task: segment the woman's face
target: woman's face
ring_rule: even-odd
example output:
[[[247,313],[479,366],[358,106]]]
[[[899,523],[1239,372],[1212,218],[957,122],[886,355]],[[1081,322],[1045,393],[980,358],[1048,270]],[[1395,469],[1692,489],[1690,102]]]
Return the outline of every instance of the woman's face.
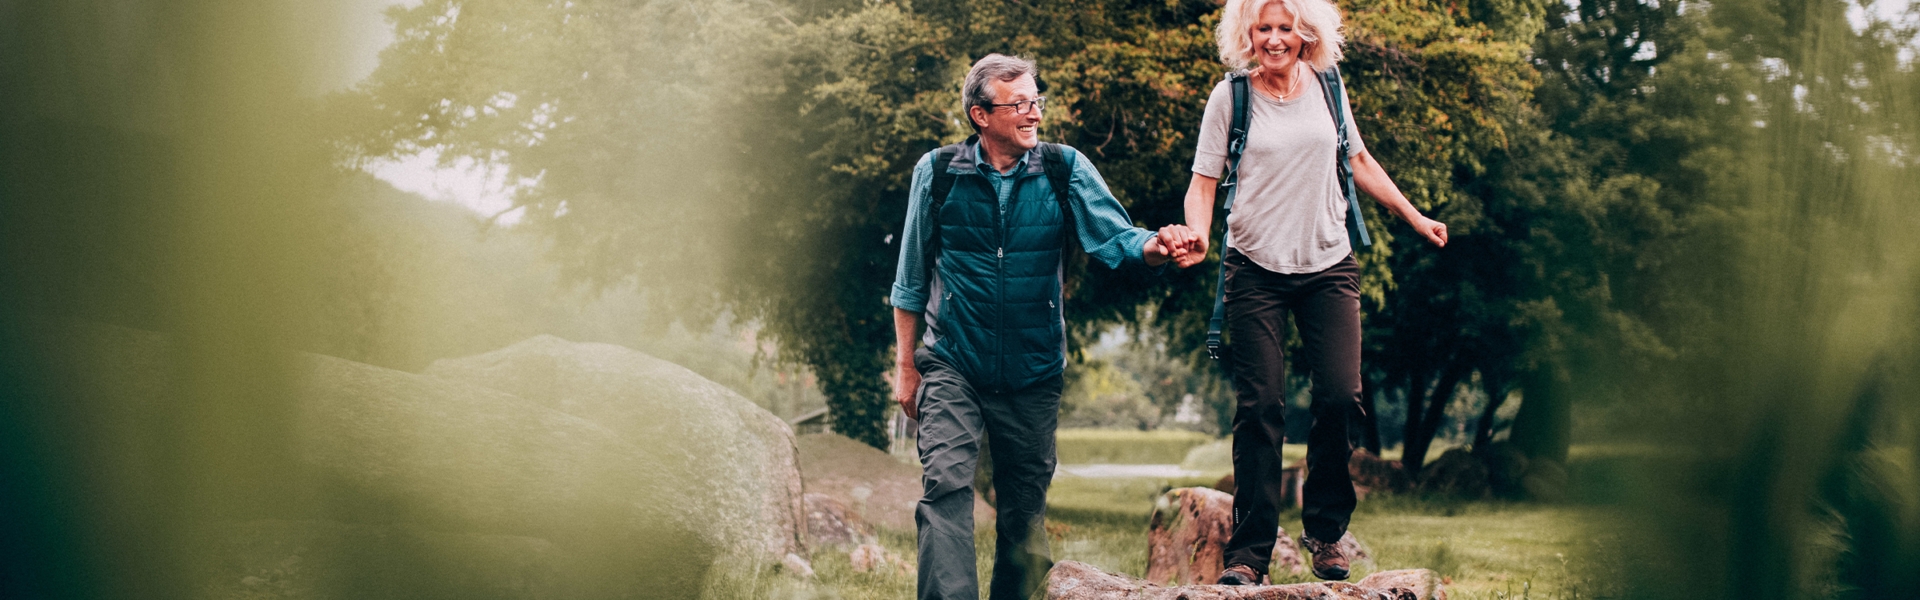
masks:
[[[1281,2],[1273,1],[1264,6],[1250,31],[1253,52],[1259,66],[1271,72],[1288,72],[1300,57],[1305,42],[1295,29],[1296,17]]]

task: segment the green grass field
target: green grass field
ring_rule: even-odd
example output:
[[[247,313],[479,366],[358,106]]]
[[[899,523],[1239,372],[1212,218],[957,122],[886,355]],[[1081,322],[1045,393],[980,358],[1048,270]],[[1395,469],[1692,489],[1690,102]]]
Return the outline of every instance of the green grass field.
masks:
[[[1180,464],[1192,448],[1214,441],[1212,436],[1196,432],[1175,430],[1145,431],[1098,429],[1063,429],[1057,432],[1056,443],[1057,456],[1059,464]]]
[[[1450,579],[1449,595],[1456,600],[1605,598],[1617,595],[1608,561],[1597,558],[1614,555],[1610,512],[1592,507],[1491,502],[1464,502],[1426,498],[1377,496],[1362,502],[1350,529],[1372,550],[1373,564],[1356,564],[1354,580],[1381,569],[1430,568]],[[1143,576],[1146,565],[1146,528],[1154,500],[1166,488],[1204,483],[1142,478],[1093,479],[1068,477],[1056,481],[1049,501],[1049,526],[1057,532],[1052,546],[1055,560],[1078,560],[1112,572]],[[715,597],[893,599],[913,597],[914,580],[901,572],[855,573],[845,552],[817,552],[814,557],[815,580],[803,583],[777,574],[718,587],[731,588]],[[882,531],[882,545],[911,562],[915,541],[911,531]],[[980,527],[976,537],[982,583],[990,571],[993,534],[988,527]],[[1282,516],[1291,531],[1298,531],[1297,511]],[[1275,573],[1276,582],[1310,581]]]
[[[1457,600],[1566,599],[1619,597],[1617,558],[1621,541],[1614,512],[1594,505],[1475,502],[1404,495],[1371,497],[1360,504],[1350,528],[1371,550],[1373,562],[1355,565],[1354,580],[1380,570],[1428,567],[1448,579],[1449,597]],[[1095,430],[1061,430],[1059,448],[1061,464],[1180,464],[1203,475],[1184,479],[1063,477],[1055,481],[1048,500],[1054,560],[1078,560],[1111,572],[1143,577],[1147,558],[1147,526],[1155,499],[1170,488],[1209,485],[1231,468],[1227,443],[1193,433]],[[804,581],[771,572],[752,577],[715,577],[709,598],[896,599],[913,597],[914,577],[902,571],[856,573],[846,552],[819,552],[813,555],[814,580]],[[1596,464],[1574,469],[1604,484],[1608,459],[1617,454],[1633,455],[1635,449],[1575,448],[1576,462]],[[914,532],[881,530],[881,545],[910,563],[915,555]],[[976,546],[983,590],[990,572],[994,533],[983,523],[976,531]],[[1298,534],[1299,512],[1290,510],[1281,520],[1291,533]],[[1275,582],[1290,583],[1312,579],[1275,573]],[[1305,455],[1304,446],[1288,445],[1289,458]]]

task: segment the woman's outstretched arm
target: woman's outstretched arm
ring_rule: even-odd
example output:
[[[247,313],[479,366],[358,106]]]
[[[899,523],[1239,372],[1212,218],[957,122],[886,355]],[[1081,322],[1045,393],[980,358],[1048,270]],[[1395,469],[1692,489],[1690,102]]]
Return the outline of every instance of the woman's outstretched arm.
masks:
[[[1350,159],[1356,186],[1362,191],[1373,197],[1391,213],[1405,221],[1430,242],[1439,247],[1444,247],[1447,241],[1447,232],[1444,224],[1424,216],[1406,199],[1381,166],[1371,155],[1369,151],[1363,150]],[[1187,213],[1191,221],[1193,213],[1193,192],[1190,188],[1188,195]]]

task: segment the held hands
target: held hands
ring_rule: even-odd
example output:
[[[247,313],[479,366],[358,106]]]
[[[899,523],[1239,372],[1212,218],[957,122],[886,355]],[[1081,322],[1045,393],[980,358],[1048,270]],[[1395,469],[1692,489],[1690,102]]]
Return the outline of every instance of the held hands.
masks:
[[[1188,268],[1204,260],[1207,253],[1207,239],[1184,225],[1178,224],[1170,224],[1160,229],[1156,238],[1149,245],[1148,251],[1154,250],[1156,245],[1161,254],[1174,262],[1180,268]]]

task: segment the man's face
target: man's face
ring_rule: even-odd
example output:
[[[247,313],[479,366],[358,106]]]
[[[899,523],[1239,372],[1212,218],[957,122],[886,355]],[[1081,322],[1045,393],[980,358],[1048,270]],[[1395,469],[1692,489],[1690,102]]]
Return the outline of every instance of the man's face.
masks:
[[[1011,81],[989,80],[986,85],[994,98],[994,103],[1002,106],[974,106],[970,110],[974,122],[979,125],[981,138],[996,147],[1022,151],[1034,148],[1038,145],[1037,126],[1042,116],[1042,110],[1035,106],[1026,114],[1020,114],[1015,106],[1004,106],[1012,103],[1030,101],[1039,97],[1036,83],[1032,75],[1024,75]]]

